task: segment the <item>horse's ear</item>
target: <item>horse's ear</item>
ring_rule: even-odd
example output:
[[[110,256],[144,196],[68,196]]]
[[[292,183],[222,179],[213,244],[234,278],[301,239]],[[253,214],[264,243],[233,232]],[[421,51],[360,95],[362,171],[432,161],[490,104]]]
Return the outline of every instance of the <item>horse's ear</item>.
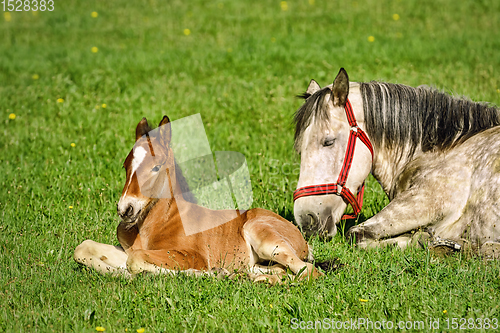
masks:
[[[146,118],[144,117],[138,124],[136,128],[136,141],[140,139],[141,137],[147,133],[152,130],[149,125]]]
[[[332,91],[334,98],[334,105],[344,107],[346,103],[349,91],[349,79],[346,71],[342,67],[338,74],[333,83]]]
[[[316,92],[321,89],[320,85],[313,79],[312,79],[306,91],[306,94],[311,95],[312,95]]]
[[[164,147],[166,147],[170,144],[171,138],[171,126],[169,118],[165,115],[159,124],[159,139],[161,143]]]

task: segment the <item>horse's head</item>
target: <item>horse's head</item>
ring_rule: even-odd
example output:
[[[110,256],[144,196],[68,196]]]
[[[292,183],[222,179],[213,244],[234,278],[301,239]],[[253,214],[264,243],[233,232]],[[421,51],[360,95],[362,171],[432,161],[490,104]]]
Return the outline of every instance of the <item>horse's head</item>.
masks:
[[[304,105],[298,110],[295,116],[296,125],[295,142],[295,148],[301,157],[300,175],[295,194],[294,210],[295,220],[307,235],[319,234],[323,236],[332,237],[337,233],[336,224],[340,221],[347,206],[349,193],[354,197],[371,170],[372,156],[368,147],[369,141],[367,136],[368,144],[356,144],[357,139],[364,128],[364,119],[362,109],[362,101],[357,87],[349,97],[349,89],[350,85],[347,73],[342,68],[332,84],[322,89],[313,79],[304,95],[306,100]],[[348,110],[351,106],[351,101],[355,111],[349,114]],[[348,119],[348,114],[354,116]],[[349,164],[349,154],[352,160]],[[357,147],[354,151],[353,144]]]
[[[146,213],[154,204],[159,198],[171,198],[173,185],[170,180],[175,179],[175,165],[173,153],[170,146],[171,134],[170,122],[168,117],[164,116],[157,129],[152,130],[148,124],[146,117],[142,119],[137,126],[136,131],[136,142],[133,148],[128,155],[123,165],[126,170],[126,182],[117,206],[118,213],[124,222],[135,223],[138,217]]]

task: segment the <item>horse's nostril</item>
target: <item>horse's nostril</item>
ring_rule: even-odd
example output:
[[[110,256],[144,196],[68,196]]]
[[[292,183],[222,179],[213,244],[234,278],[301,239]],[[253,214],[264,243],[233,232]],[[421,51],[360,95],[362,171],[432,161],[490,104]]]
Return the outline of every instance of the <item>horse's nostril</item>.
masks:
[[[309,214],[306,216],[309,216],[309,224],[308,226],[310,230],[314,230],[317,229],[318,225],[318,223],[317,216],[314,214]]]
[[[124,211],[120,211],[120,210],[117,206],[117,209],[118,213],[121,218],[130,217],[131,217],[133,213],[133,209],[132,205],[129,205],[127,209]]]

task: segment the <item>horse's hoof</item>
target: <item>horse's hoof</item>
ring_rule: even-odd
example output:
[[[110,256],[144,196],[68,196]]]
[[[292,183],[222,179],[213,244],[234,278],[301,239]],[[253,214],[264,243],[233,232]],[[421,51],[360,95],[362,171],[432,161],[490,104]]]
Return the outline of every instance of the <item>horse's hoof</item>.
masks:
[[[487,260],[500,259],[500,243],[494,242],[486,242],[481,246],[480,250],[480,254]]]
[[[371,239],[373,239],[372,234],[371,232],[367,231],[362,227],[357,226],[353,226],[355,227],[352,227],[347,231],[346,236],[347,240],[354,244],[357,244],[362,243],[366,240]]]

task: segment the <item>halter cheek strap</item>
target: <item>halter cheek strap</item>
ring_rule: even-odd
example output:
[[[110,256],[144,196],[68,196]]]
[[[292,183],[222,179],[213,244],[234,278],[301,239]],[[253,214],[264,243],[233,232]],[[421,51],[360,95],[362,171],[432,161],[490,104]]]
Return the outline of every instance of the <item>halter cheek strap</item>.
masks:
[[[333,194],[341,196],[347,203],[351,204],[353,210],[353,214],[344,214],[342,219],[356,218],[362,208],[365,183],[364,182],[358,191],[356,197],[354,197],[353,193],[345,186],[351,166],[356,144],[358,137],[363,142],[370,151],[373,159],[373,147],[367,135],[362,129],[358,127],[350,101],[347,99],[345,107],[346,116],[351,127],[346,151],[342,168],[336,183],[323,184],[307,186],[297,189],[294,193],[293,199],[294,201],[302,197],[317,195],[324,195]]]

